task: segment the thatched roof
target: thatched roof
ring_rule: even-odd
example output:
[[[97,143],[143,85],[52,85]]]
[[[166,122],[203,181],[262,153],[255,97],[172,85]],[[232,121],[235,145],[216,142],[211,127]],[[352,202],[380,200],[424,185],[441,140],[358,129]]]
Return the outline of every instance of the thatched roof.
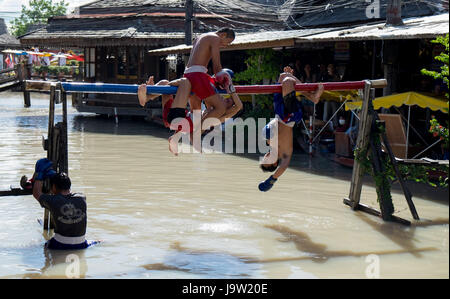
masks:
[[[7,27],[4,21],[4,19],[0,18],[0,47],[4,48],[15,47],[20,45],[20,43],[18,39],[8,33]]]
[[[185,21],[185,0],[98,0],[79,7],[78,14],[52,18],[47,27],[21,37],[21,43],[27,45],[53,46],[60,47],[79,47],[135,45],[157,48],[170,47],[184,43]],[[270,32],[310,28],[329,27],[333,28],[376,23],[385,20],[387,0],[380,0],[380,17],[376,19],[368,19],[366,12],[369,3],[365,1],[335,0],[308,0],[305,6],[305,0],[287,0],[281,5],[265,5],[251,2],[251,0],[194,0],[194,33],[201,33],[216,30],[221,27],[232,27],[241,35],[247,33]],[[404,5],[402,12],[403,18],[433,15],[446,10],[444,7],[419,0],[403,0]]]
[[[136,12],[153,12],[163,10],[169,12],[185,12],[185,0],[98,0],[79,7],[79,14],[88,14],[111,13],[113,9],[114,13]],[[249,18],[256,19],[263,17],[267,19],[271,18],[277,20],[276,11],[276,6],[262,5],[251,1],[231,0],[193,0],[195,12],[200,13],[230,14],[251,17]]]
[[[47,27],[21,37],[21,43],[27,45],[56,46],[80,46],[97,46],[136,45],[154,47],[164,47],[176,45],[184,42],[185,22],[184,0],[135,0],[131,1],[125,0],[101,0],[79,7],[79,14],[69,15],[50,19]],[[257,5],[250,9],[245,8],[248,3],[239,7],[236,0],[230,0],[232,5],[225,5],[223,1],[195,0],[197,7],[194,12],[194,33],[213,31],[225,26],[234,28],[238,32],[252,32],[260,30],[284,30],[284,25],[276,20],[276,16],[268,14],[270,18],[262,17],[261,12],[256,11]]]

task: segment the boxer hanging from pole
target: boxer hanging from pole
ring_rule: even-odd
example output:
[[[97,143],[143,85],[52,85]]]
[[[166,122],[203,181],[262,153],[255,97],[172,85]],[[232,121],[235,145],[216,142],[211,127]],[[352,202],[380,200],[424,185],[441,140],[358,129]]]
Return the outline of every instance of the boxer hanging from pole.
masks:
[[[274,94],[274,101],[275,118],[263,129],[263,136],[272,148],[264,157],[260,167],[265,172],[275,172],[268,179],[260,183],[258,187],[260,191],[265,192],[269,191],[278,179],[286,170],[289,166],[293,150],[293,128],[295,124],[301,121],[303,116],[302,110],[296,97],[295,86],[301,82],[293,74],[293,70],[289,67],[285,67],[284,72],[280,74],[278,83],[282,84],[282,94]],[[324,86],[320,84],[315,92],[301,92],[305,97],[317,104],[324,90]],[[276,137],[276,144],[271,144]]]
[[[167,85],[176,86],[184,93],[191,88],[190,83],[186,78],[178,79],[170,82],[167,80],[162,80],[155,84],[153,75],[152,75],[146,83],[139,86],[138,91],[138,98],[141,106],[145,106],[146,102],[156,99],[159,95],[157,94],[147,94],[147,86],[163,86]],[[226,119],[234,116],[242,109],[243,105],[239,97],[236,93],[232,93],[230,98],[224,98],[220,97],[225,107],[225,112],[217,118],[217,122],[208,122],[212,127],[223,123]],[[189,125],[186,127],[179,125],[176,129],[176,133],[169,138],[169,149],[173,154],[177,155],[178,151],[178,138],[181,133],[190,133],[191,144],[192,142],[193,124],[191,114],[186,108],[185,110],[185,119]],[[162,114],[164,125],[170,129],[170,124],[168,120],[168,115],[174,101],[173,95],[162,95]],[[196,95],[189,95],[189,101],[200,101]],[[205,115],[215,108],[207,105],[206,104],[207,109],[201,114]],[[233,74],[231,70],[226,70],[232,77]]]

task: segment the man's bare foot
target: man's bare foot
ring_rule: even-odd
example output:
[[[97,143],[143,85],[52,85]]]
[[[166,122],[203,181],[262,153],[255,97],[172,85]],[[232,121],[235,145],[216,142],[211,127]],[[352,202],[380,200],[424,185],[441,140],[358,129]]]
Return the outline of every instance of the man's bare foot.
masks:
[[[169,137],[168,142],[169,140],[169,151],[173,153],[176,156],[178,156],[178,143],[179,137],[178,133],[181,133],[179,132],[178,132],[173,135]]]
[[[147,85],[145,84],[141,84],[138,88],[138,96],[139,102],[142,107],[144,107],[148,99],[147,98]]]
[[[324,85],[321,83],[319,83],[318,87],[314,94],[314,100],[312,100],[316,103],[319,102],[320,99],[324,91]]]
[[[322,95],[324,91],[324,87],[322,83],[319,83],[318,86],[317,90],[314,92],[302,92],[303,95],[309,100],[315,103],[316,104],[320,101],[321,95]]]

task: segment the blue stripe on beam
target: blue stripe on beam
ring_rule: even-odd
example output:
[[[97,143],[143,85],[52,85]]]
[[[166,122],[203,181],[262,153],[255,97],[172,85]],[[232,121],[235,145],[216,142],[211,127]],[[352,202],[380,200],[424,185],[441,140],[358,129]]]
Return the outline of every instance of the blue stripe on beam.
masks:
[[[64,91],[70,93],[102,93],[125,94],[137,94],[139,85],[116,84],[100,83],[72,83],[63,82],[61,85]],[[178,88],[174,86],[147,86],[147,94],[176,94]]]

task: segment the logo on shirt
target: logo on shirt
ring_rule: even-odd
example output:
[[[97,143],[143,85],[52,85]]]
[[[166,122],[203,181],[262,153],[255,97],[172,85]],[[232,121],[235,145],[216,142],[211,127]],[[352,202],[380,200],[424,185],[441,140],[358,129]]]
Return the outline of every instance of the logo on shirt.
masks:
[[[73,224],[81,222],[85,217],[86,216],[81,209],[77,209],[73,204],[66,204],[62,206],[60,211],[62,215],[58,217],[58,221],[59,221],[65,224]]]

